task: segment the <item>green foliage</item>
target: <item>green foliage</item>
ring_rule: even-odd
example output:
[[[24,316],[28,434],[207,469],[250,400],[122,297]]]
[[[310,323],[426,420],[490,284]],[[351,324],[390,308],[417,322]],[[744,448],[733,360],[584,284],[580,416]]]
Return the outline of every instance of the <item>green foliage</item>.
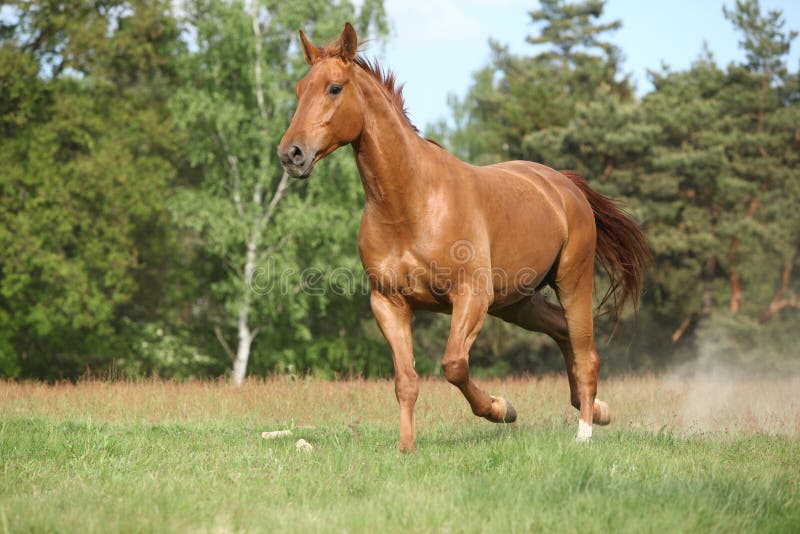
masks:
[[[254,371],[264,374],[275,369],[315,370],[323,374],[388,371],[391,362],[375,363],[374,354],[385,352],[368,323],[368,304],[356,251],[357,213],[364,200],[353,162],[342,153],[321,166],[310,184],[292,184],[258,236],[257,280],[242,277],[244,251],[282,176],[273,147],[288,123],[294,104],[293,86],[305,68],[294,39],[300,26],[322,42],[339,32],[342,20],[358,21],[363,34],[384,35],[388,28],[382,1],[369,0],[357,10],[352,3],[316,0],[303,2],[265,2],[254,7],[263,29],[257,53],[249,3],[191,2],[175,17],[169,3],[115,1],[98,4],[14,3],[0,45],[0,133],[3,137],[0,206],[4,221],[0,231],[0,373],[6,376],[76,377],[88,371],[183,377],[223,373],[230,364],[219,339],[235,340],[237,315],[245,294],[257,337]],[[345,266],[354,273],[343,291],[308,291],[304,271],[328,273]],[[249,283],[267,281],[276,283],[274,291],[257,295]],[[240,210],[231,197],[234,173],[242,202]],[[263,204],[248,202],[260,190]],[[261,59],[260,79],[253,66]],[[263,89],[261,106],[256,85]]]
[[[9,2],[0,26],[0,377],[74,378],[87,373],[187,377],[224,375],[242,339],[251,348],[251,374],[385,375],[391,371],[389,352],[373,321],[356,246],[363,193],[352,156],[346,148],[323,161],[307,183],[285,178],[274,152],[295,107],[294,84],[306,71],[295,37],[300,27],[317,43],[337,37],[345,20],[355,22],[362,37],[384,38],[389,29],[382,0],[192,1],[175,13],[167,1],[41,2]],[[491,61],[477,73],[465,99],[451,98],[454,128],[445,123],[428,128],[462,158],[480,165],[518,157],[580,171],[601,191],[618,198],[645,227],[656,260],[638,318],[625,314],[613,345],[604,347],[615,321],[601,315],[596,324],[606,369],[652,369],[705,352],[749,366],[767,358],[776,369],[797,355],[791,341],[800,305],[800,181],[797,174],[800,155],[800,76],[785,63],[797,31],[787,30],[781,12],[763,12],[756,0],[739,0],[722,11],[740,34],[746,61],[722,67],[706,50],[688,70],[652,72],[654,90],[639,101],[620,67],[622,54],[610,38],[620,21],[602,22],[604,1],[543,0],[532,13],[531,55],[515,55],[493,40]],[[490,319],[474,347],[472,359],[479,375],[560,370],[563,365],[554,343]],[[414,321],[418,371],[438,374],[449,318],[421,313]]]
[[[131,344],[115,362],[113,378],[134,378],[146,376],[180,379],[198,378],[223,373],[225,369],[214,359],[186,341],[185,336],[177,335],[164,330],[162,326],[155,324],[129,324]]]
[[[770,10],[764,17],[761,13],[761,9],[758,0],[737,0],[733,10],[723,5],[724,16],[743,34],[739,45],[746,51],[747,69],[767,76],[770,80],[785,76],[787,71],[784,58],[789,52],[791,43],[798,34],[796,30],[784,31],[785,21],[780,10]]]
[[[6,373],[50,378],[80,374],[89,366],[106,364],[118,338],[114,338],[122,307],[139,303],[150,309],[156,304],[150,294],[145,304],[138,293],[145,278],[158,285],[143,254],[153,249],[164,250],[166,237],[162,232],[147,233],[164,222],[164,199],[175,173],[173,159],[177,146],[162,104],[171,79],[170,62],[182,50],[176,25],[165,5],[150,2],[127,5],[112,2],[97,10],[78,6],[35,6],[20,2],[16,30],[2,42],[0,57],[3,103],[0,131],[3,135],[0,207],[4,221],[0,231],[0,294],[4,336],[0,348]]]
[[[602,16],[605,0],[588,0],[582,3],[569,3],[562,0],[542,0],[540,9],[529,12],[534,24],[545,23],[539,36],[528,36],[527,41],[534,45],[550,45],[553,49],[536,56],[541,59],[548,59],[556,64],[559,69],[573,69],[572,75],[584,76],[587,65],[597,64],[599,58],[579,50],[598,48],[602,50],[609,60],[615,61],[619,53],[615,46],[597,38],[603,33],[621,28],[621,21],[617,20],[607,24],[598,24],[597,20]]]
[[[458,155],[478,164],[486,164],[509,159],[524,159],[549,163],[544,142],[529,136],[534,132],[546,138],[553,135],[552,129],[567,125],[581,102],[590,102],[604,92],[610,92],[623,100],[629,100],[632,92],[627,77],[621,77],[619,71],[620,51],[601,37],[620,26],[619,20],[605,25],[598,23],[605,2],[597,0],[581,3],[566,3],[561,0],[549,0],[542,3],[540,9],[530,13],[533,24],[543,26],[539,35],[529,37],[528,42],[544,50],[533,56],[515,56],[497,42],[491,41],[492,57],[491,64],[476,73],[474,83],[463,103],[453,99],[452,104],[456,127],[452,132],[438,132],[448,139]]]

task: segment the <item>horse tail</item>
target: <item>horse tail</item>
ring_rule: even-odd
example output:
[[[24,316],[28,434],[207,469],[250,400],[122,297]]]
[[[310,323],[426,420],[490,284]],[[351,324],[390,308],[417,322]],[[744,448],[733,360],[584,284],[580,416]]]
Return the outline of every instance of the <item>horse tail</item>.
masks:
[[[600,306],[604,305],[609,299],[613,299],[613,309],[618,319],[626,302],[630,301],[636,311],[638,307],[638,301],[642,290],[645,272],[652,262],[652,257],[644,234],[640,226],[624,211],[620,209],[618,201],[605,196],[592,189],[585,179],[575,172],[559,171],[570,179],[582,192],[589,202],[594,213],[597,234],[596,253],[597,260],[610,279],[610,286],[601,301]]]

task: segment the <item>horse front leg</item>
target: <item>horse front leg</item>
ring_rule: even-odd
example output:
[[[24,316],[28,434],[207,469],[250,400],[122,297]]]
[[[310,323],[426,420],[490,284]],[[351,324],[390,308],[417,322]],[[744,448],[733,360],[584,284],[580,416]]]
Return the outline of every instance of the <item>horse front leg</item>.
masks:
[[[514,422],[516,418],[516,411],[510,403],[503,398],[491,396],[483,391],[469,378],[469,351],[484,321],[488,307],[488,297],[484,294],[473,294],[470,290],[454,297],[450,332],[442,363],[442,367],[447,380],[460,389],[469,403],[473,413],[494,422]]]
[[[395,391],[400,410],[400,435],[399,448],[401,452],[412,452],[416,451],[415,436],[414,408],[418,393],[418,376],[414,368],[413,347],[411,332],[411,320],[413,314],[409,304],[403,296],[398,294],[388,296],[376,291],[372,291],[370,301],[371,307],[380,329],[391,348],[395,374]]]

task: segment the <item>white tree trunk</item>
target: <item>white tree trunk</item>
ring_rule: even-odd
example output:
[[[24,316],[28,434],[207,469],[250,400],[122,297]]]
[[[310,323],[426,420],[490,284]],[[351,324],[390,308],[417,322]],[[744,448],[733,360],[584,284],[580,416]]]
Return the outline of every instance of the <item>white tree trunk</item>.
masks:
[[[256,243],[252,238],[248,245],[245,269],[245,278],[243,281],[243,290],[242,297],[239,304],[238,323],[238,342],[237,351],[235,356],[231,381],[237,386],[241,385],[245,377],[253,339],[253,334],[248,323],[251,303],[250,284],[250,280],[255,268],[256,258]]]
[[[254,333],[251,329],[248,322],[252,300],[251,285],[256,266],[258,253],[258,244],[261,236],[262,220],[256,219],[251,230],[250,237],[247,243],[247,249],[243,274],[241,299],[239,303],[238,324],[238,343],[231,380],[237,386],[243,382],[247,369]],[[263,202],[263,188],[262,184],[257,184],[254,191],[253,200],[254,205],[260,208]]]
[[[240,316],[238,326],[238,346],[234,362],[231,380],[234,385],[239,386],[242,384],[246,373],[252,339],[252,336],[246,318],[247,313],[242,306],[240,312]]]

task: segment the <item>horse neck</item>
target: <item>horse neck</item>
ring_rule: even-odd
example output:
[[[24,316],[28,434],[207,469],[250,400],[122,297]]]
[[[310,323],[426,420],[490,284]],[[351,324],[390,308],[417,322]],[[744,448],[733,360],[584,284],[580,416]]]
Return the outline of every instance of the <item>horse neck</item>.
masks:
[[[360,71],[359,86],[363,95],[364,125],[361,136],[352,144],[365,193],[368,207],[383,213],[386,217],[396,221],[409,218],[417,205],[422,186],[422,175],[421,170],[427,155],[427,143],[411,128],[406,119],[396,108],[385,91],[371,75]]]

